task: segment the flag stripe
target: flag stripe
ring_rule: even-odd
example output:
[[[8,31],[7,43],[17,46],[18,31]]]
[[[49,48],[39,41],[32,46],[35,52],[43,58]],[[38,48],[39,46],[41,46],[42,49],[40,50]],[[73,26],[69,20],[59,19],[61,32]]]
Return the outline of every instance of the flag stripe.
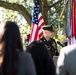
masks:
[[[36,29],[37,29],[37,25],[34,25],[32,22],[32,28],[30,36],[30,40],[31,42],[36,39],[36,36],[35,35],[37,34]]]
[[[74,11],[75,13],[74,9],[75,9],[74,5],[74,1],[72,0],[72,38],[74,35],[74,17],[75,19],[74,15],[75,17]]]
[[[43,35],[43,32],[42,31],[39,35],[40,39]]]

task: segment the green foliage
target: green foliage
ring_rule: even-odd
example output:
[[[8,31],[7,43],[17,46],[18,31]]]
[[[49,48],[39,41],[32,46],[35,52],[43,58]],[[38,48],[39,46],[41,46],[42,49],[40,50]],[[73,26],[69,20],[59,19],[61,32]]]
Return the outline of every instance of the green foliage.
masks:
[[[25,39],[26,35],[30,33],[30,27],[27,23],[19,26],[22,39],[24,47],[25,50]]]
[[[21,36],[24,37],[28,34],[30,33],[30,27],[27,23],[19,26],[20,28]]]
[[[63,27],[65,22],[64,21],[65,16],[64,12],[60,18],[60,15],[64,7],[64,2],[62,0],[62,2],[58,4],[51,8],[48,12],[48,24],[53,24],[54,25],[55,33],[55,38],[59,37],[58,36],[57,34],[58,30],[58,26],[60,25],[60,29],[64,30],[63,29]],[[56,3],[54,1],[56,0],[51,0],[50,2],[49,0],[49,4],[52,3]]]
[[[6,9],[8,10],[4,9],[3,10],[4,14],[2,15],[4,20],[8,20],[15,21],[17,22],[18,20],[17,15],[18,17],[18,12],[10,10]]]
[[[60,3],[51,8],[48,13],[48,24],[53,24],[57,26],[58,26],[59,22],[60,24],[60,26],[63,27],[64,21],[63,23],[64,16],[63,18],[64,13],[61,17],[60,19],[59,17],[63,8],[64,4],[63,2]],[[50,3],[53,3],[53,1],[50,1]]]

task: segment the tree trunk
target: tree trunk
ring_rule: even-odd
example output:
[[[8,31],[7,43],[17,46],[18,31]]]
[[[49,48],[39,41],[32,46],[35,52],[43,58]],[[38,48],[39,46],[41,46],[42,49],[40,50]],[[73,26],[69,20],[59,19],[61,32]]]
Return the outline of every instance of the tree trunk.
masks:
[[[47,4],[47,0],[42,0],[42,12],[45,24],[46,26],[48,22],[48,13]]]

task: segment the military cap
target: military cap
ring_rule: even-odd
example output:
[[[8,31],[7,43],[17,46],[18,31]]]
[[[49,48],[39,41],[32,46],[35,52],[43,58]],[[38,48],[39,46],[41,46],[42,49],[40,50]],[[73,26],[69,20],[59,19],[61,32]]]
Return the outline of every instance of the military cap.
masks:
[[[51,32],[54,32],[53,26],[51,25],[47,25],[42,27],[43,30],[47,30]]]

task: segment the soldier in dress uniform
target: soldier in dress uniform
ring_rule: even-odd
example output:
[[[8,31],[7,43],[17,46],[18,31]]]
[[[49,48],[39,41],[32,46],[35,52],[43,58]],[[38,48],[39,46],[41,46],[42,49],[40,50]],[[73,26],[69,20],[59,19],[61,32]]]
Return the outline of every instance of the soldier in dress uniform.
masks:
[[[44,26],[42,27],[43,31],[43,36],[40,40],[40,42],[43,42],[47,48],[48,51],[50,56],[53,58],[53,56],[58,56],[58,54],[59,54],[57,49],[57,45],[54,39],[53,40],[54,34],[54,30],[52,25],[46,25],[48,26]]]

